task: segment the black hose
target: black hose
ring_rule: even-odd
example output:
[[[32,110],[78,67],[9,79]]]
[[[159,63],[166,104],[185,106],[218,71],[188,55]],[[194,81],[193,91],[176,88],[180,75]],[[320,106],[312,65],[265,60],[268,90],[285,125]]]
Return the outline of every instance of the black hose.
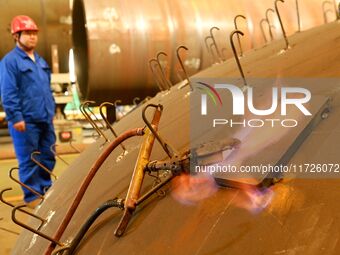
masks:
[[[94,212],[87,220],[82,226],[81,228],[75,237],[72,241],[69,247],[70,248],[65,251],[65,255],[73,255],[76,249],[83,238],[89,229],[98,217],[109,208],[116,207],[120,209],[124,209],[124,204],[123,199],[114,198],[116,199],[106,201],[106,202],[96,209]]]

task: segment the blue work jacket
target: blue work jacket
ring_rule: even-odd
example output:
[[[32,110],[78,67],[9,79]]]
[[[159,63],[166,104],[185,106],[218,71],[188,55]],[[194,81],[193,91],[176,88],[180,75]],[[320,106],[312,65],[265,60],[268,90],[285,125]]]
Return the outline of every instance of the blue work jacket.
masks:
[[[0,67],[0,84],[2,104],[6,114],[6,117],[9,122],[16,123],[23,120],[28,123],[43,122],[48,122],[52,121],[55,111],[55,104],[50,85],[50,79],[51,73],[48,64],[36,53],[34,53],[35,58],[35,62],[21,49],[17,46],[2,59]]]

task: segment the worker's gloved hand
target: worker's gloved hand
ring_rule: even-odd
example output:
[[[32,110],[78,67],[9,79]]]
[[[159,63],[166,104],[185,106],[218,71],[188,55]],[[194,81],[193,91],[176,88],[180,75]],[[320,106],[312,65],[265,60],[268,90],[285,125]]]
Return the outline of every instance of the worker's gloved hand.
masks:
[[[26,130],[25,121],[21,121],[19,122],[18,122],[14,124],[13,123],[13,128],[20,132],[24,132]]]

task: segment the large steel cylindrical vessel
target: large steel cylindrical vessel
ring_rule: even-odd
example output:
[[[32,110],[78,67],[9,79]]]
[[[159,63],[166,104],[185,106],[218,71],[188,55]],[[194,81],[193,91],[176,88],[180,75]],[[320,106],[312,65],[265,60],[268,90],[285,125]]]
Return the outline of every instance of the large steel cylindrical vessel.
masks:
[[[159,51],[165,51],[169,57],[161,57],[161,61],[167,66],[168,74],[173,82],[178,81],[179,66],[175,52],[178,45],[186,45],[189,49],[188,53],[182,52],[188,74],[193,74],[212,63],[211,58],[207,52],[204,40],[212,26],[220,27],[220,31],[215,30],[214,34],[221,54],[224,59],[232,56],[229,44],[229,34],[234,28],[234,18],[238,13],[247,16],[247,23],[240,19],[238,23],[239,28],[246,33],[242,40],[242,45],[245,50],[263,45],[264,41],[259,24],[260,20],[265,17],[265,13],[268,8],[274,8],[274,1],[270,0],[255,1],[247,0],[210,1],[206,0],[162,0],[154,1],[148,0],[142,1],[132,0],[128,1],[118,0],[74,0],[73,11],[73,41],[75,49],[76,67],[81,90],[84,97],[100,101],[107,100],[112,101],[117,99],[130,100],[136,96],[143,96],[152,95],[156,90],[154,79],[148,65],[149,59],[154,58]],[[319,25],[324,21],[320,2],[316,0],[298,0],[301,19],[301,26],[303,30]],[[297,31],[297,22],[296,1],[286,0],[284,4],[279,1],[278,5],[288,36]],[[276,13],[271,13],[268,18],[273,26],[274,39],[280,39],[282,34]]]

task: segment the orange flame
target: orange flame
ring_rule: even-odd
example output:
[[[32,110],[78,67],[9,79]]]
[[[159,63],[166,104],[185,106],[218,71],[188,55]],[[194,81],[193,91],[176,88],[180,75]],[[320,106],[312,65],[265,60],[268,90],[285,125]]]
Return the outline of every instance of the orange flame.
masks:
[[[213,177],[210,175],[199,174],[194,176],[186,174],[182,174],[174,179],[172,183],[172,197],[179,202],[186,205],[195,205],[200,201],[205,199],[213,195],[217,190],[217,186],[215,182]]]
[[[268,188],[269,189],[263,189],[263,190],[256,188],[241,188],[240,192],[232,204],[237,207],[245,209],[250,212],[254,214],[257,214],[261,212],[268,207],[271,203],[274,197],[274,193],[272,189]]]

